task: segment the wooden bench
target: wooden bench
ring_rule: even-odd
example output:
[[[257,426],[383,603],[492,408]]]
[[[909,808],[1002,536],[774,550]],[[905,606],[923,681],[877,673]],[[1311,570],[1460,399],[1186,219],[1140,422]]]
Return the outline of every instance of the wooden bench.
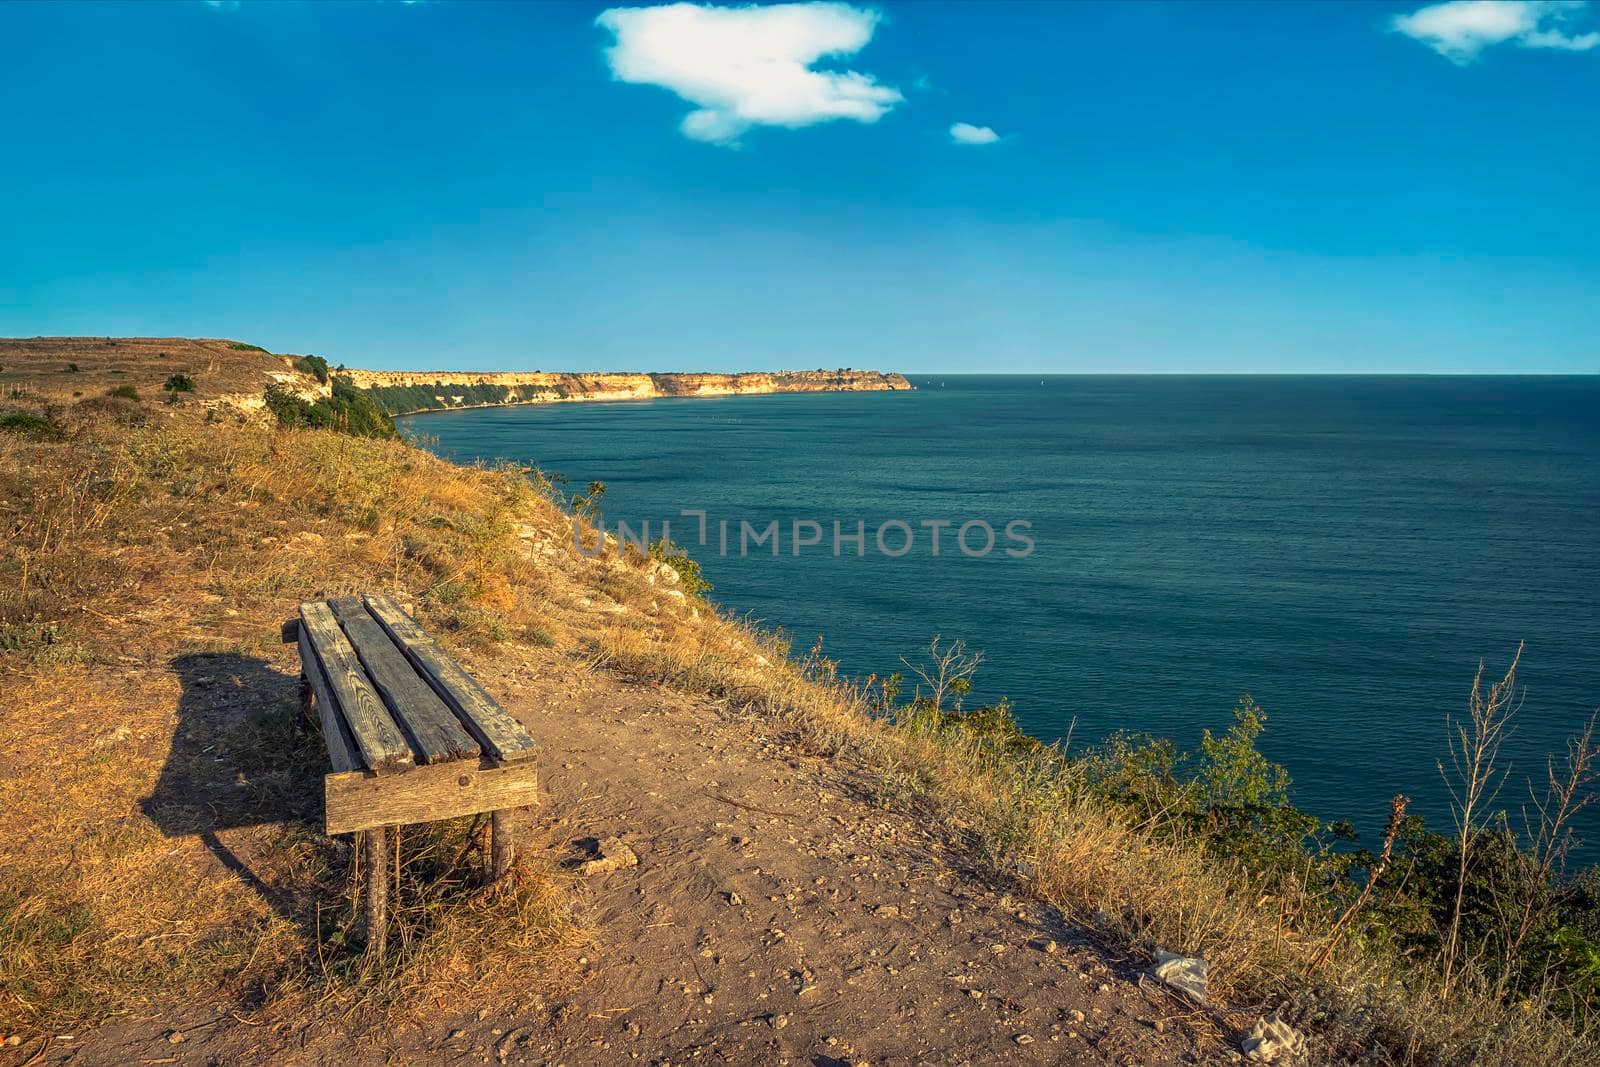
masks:
[[[367,946],[382,955],[386,939],[389,827],[491,812],[492,877],[504,877],[515,855],[514,813],[537,804],[537,743],[479,684],[454,662],[391,597],[370,595],[304,603],[283,629],[284,642],[298,643],[308,711],[319,719],[332,770],[324,779],[326,833],[361,833],[365,857]]]

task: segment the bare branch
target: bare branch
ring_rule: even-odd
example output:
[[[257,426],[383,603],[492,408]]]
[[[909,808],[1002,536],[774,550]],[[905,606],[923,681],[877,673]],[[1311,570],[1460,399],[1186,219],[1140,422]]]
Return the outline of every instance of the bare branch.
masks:
[[[930,700],[935,708],[942,710],[946,698],[953,692],[959,695],[970,688],[969,681],[982,663],[983,651],[967,654],[965,640],[957,640],[941,650],[942,636],[935,634],[930,643],[926,661],[916,664],[902,657],[901,662],[927,686]],[[921,696],[921,685],[916,694]]]

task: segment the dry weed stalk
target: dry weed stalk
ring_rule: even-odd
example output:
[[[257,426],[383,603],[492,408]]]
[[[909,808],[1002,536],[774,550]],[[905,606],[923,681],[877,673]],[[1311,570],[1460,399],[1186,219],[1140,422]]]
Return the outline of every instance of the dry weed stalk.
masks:
[[[1502,915],[1502,922],[1510,932],[1505,944],[1505,959],[1496,990],[1502,995],[1511,976],[1516,972],[1527,937],[1544,922],[1551,910],[1551,900],[1544,888],[1564,872],[1568,855],[1578,843],[1571,824],[1580,811],[1596,800],[1595,785],[1600,779],[1600,742],[1595,737],[1600,718],[1598,709],[1587,721],[1581,733],[1568,740],[1566,758],[1558,771],[1554,757],[1547,758],[1545,790],[1541,796],[1529,782],[1530,799],[1537,814],[1536,821],[1524,813],[1525,835],[1530,843],[1533,869],[1526,874],[1511,908],[1512,915]]]
[[[1334,924],[1323,946],[1310,962],[1309,969],[1314,970],[1323,963],[1338,941],[1344,929],[1366,902],[1378,880],[1386,871],[1391,861],[1393,846],[1410,800],[1407,796],[1400,794],[1392,798],[1390,815],[1386,825],[1380,856],[1368,874],[1366,882],[1356,900],[1349,905]]]
[[[1525,644],[1521,642],[1503,678],[1483,690],[1485,664],[1480,661],[1469,698],[1468,716],[1465,722],[1447,718],[1451,772],[1440,763],[1438,767],[1452,798],[1458,860],[1455,896],[1442,956],[1442,997],[1449,998],[1458,961],[1460,929],[1473,846],[1493,814],[1488,810],[1505,779],[1498,765],[1500,751],[1522,699],[1516,688],[1516,672]]]

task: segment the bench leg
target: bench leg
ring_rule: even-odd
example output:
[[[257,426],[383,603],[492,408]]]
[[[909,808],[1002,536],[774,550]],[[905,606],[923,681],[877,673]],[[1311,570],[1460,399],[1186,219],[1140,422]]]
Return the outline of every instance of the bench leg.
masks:
[[[492,812],[491,820],[491,851],[492,881],[499,881],[507,874],[515,859],[516,844],[513,826],[515,819],[515,808]]]
[[[380,962],[385,954],[387,932],[387,912],[389,858],[387,827],[376,827],[362,832],[366,886],[365,919],[367,951],[375,953]]]
[[[500,881],[515,863],[526,821],[526,814],[532,810],[529,806],[496,811],[491,814],[491,857],[492,881]]]

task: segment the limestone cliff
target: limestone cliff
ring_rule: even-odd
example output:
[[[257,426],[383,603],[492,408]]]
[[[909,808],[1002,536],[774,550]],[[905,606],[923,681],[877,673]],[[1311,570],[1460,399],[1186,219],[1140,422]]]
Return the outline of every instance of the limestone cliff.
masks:
[[[690,373],[418,372],[349,370],[339,372],[357,388],[369,391],[392,415],[459,408],[575,401],[610,401],[699,396],[704,397],[806,392],[910,390],[913,386],[901,375],[865,370],[833,370],[738,373]]]

